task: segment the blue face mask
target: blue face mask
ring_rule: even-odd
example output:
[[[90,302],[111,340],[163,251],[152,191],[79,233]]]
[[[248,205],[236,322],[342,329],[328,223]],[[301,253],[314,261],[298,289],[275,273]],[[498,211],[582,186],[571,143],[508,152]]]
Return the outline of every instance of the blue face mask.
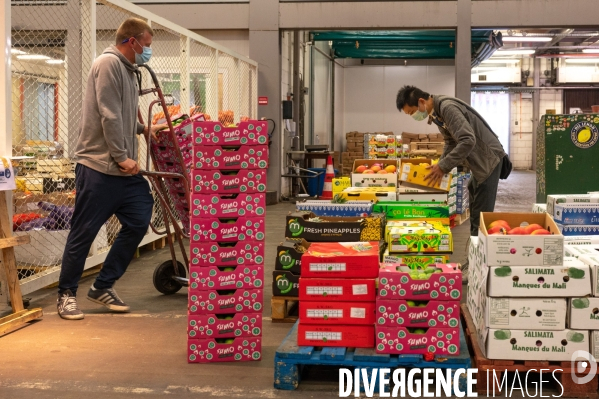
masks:
[[[141,54],[135,53],[135,61],[137,65],[140,65],[148,63],[151,58],[152,54],[152,48],[150,47],[142,47],[142,52]]]
[[[426,107],[424,111],[417,110],[414,114],[410,115],[412,116],[414,120],[418,121],[422,121],[426,119],[429,115],[427,111],[426,113]]]

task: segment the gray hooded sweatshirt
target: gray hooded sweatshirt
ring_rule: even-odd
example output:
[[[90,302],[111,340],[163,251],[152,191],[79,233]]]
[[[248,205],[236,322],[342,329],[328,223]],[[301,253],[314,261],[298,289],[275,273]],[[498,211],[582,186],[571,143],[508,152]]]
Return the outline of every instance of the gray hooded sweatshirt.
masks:
[[[136,76],[137,66],[131,63],[113,44],[105,50],[94,62],[88,76],[84,101],[82,105],[82,114],[76,151],[77,162],[104,174],[119,176],[132,176],[120,171],[118,162],[122,162],[129,158],[137,161],[138,151],[137,134],[143,133],[144,125],[137,122],[138,101],[139,97]]]

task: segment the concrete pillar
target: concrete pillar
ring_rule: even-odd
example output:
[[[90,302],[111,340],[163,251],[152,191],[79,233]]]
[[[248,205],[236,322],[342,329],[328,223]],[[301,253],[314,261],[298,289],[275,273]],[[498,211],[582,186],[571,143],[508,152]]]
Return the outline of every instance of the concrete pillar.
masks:
[[[457,0],[457,18],[456,41],[455,73],[456,89],[455,88],[456,97],[470,104],[471,98],[471,18],[471,0]]]
[[[281,183],[282,147],[280,122],[282,117],[281,104],[281,56],[279,38],[279,0],[250,0],[249,25],[249,57],[259,63],[258,70],[258,96],[268,96],[268,105],[262,105],[258,107],[258,117],[271,119],[277,122],[272,138],[272,143],[270,147],[270,164],[267,179],[267,187],[269,191],[276,191],[278,199],[281,192]]]

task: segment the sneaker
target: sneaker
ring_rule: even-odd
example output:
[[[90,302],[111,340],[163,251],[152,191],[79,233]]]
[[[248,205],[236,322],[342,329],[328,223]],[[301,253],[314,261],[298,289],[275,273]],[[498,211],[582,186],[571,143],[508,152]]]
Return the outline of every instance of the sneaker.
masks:
[[[130,307],[123,302],[118,296],[113,288],[103,289],[95,289],[93,285],[88,292],[87,297],[90,301],[95,302],[101,304],[105,306],[109,309],[113,311],[120,312],[130,312]]]
[[[461,265],[462,277],[462,282],[463,284],[467,284],[468,282],[469,267],[469,263],[467,260],[465,263]]]
[[[61,294],[58,294],[57,305],[57,310],[60,317],[64,319],[71,320],[79,320],[84,318],[84,314],[78,307],[77,301],[75,297],[70,290],[67,290]]]

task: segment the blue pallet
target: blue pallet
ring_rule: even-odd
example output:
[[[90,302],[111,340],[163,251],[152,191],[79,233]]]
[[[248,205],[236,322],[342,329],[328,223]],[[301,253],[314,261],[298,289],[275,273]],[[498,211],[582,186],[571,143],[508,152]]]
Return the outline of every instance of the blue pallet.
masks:
[[[400,355],[378,354],[374,348],[318,347],[297,345],[297,337],[298,321],[291,330],[277,350],[275,354],[274,388],[285,390],[293,390],[297,388],[301,379],[301,371],[304,366],[319,365],[337,366],[347,368],[365,368],[369,376],[374,369],[388,368],[392,371],[396,368],[423,368],[457,369],[462,368],[466,369],[471,367],[471,358],[466,342],[464,332],[460,328],[460,354],[455,356],[436,356],[434,360],[429,362],[425,361],[422,355]],[[460,389],[465,392],[466,386],[465,375],[461,375],[460,380]],[[378,393],[378,384],[375,388]]]

